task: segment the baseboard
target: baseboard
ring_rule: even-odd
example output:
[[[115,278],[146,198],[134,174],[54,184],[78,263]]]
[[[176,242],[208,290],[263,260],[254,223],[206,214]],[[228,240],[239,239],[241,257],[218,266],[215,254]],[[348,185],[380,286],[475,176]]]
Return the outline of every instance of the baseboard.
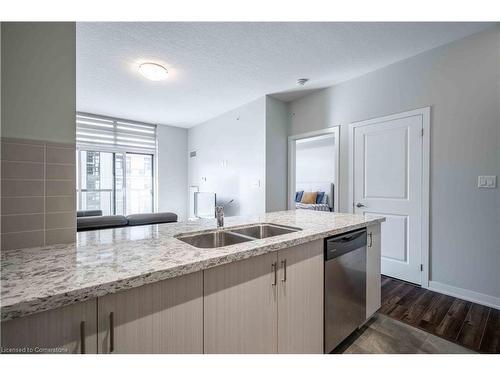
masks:
[[[491,307],[496,309],[500,309],[500,298],[476,292],[469,290],[456,287],[434,281],[429,281],[429,290],[452,296],[458,298],[468,301]]]

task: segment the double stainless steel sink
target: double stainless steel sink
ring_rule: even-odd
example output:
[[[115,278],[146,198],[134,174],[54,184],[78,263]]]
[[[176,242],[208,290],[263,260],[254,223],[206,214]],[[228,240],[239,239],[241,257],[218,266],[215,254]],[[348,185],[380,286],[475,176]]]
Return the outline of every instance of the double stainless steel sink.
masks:
[[[220,229],[209,232],[206,232],[198,234],[182,234],[176,237],[180,240],[193,246],[200,248],[217,248],[255,240],[282,235],[299,231],[302,230],[299,228],[266,223],[262,224],[251,225],[243,227]]]

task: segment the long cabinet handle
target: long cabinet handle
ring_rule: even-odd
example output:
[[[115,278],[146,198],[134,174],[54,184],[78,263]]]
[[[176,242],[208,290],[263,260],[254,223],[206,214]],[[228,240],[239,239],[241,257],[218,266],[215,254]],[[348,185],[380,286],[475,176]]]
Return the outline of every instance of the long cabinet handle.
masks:
[[[283,268],[283,278],[281,280],[282,282],[286,282],[287,278],[286,259],[282,259],[284,260],[281,260],[281,265]]]
[[[85,346],[86,342],[85,337],[86,339],[85,330],[85,321],[81,321],[80,326],[80,340],[81,350],[81,354],[85,354],[86,352],[86,348]]]
[[[370,249],[373,245],[373,236],[371,231],[369,234],[368,232],[368,234],[370,241],[368,247],[370,247]]]
[[[109,351],[110,353],[114,352],[114,312],[110,312],[109,316],[110,334],[110,340]]]
[[[277,285],[277,263],[275,262],[273,262],[271,266],[272,270],[273,274],[274,272],[273,278],[272,286],[273,284],[273,286]]]

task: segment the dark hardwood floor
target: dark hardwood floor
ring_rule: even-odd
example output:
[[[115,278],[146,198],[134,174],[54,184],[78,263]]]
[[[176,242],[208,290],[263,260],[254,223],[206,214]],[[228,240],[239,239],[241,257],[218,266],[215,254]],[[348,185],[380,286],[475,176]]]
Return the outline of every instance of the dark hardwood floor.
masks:
[[[500,310],[477,304],[424,289],[416,285],[382,275],[382,304],[380,313],[463,346],[482,353],[500,353]]]

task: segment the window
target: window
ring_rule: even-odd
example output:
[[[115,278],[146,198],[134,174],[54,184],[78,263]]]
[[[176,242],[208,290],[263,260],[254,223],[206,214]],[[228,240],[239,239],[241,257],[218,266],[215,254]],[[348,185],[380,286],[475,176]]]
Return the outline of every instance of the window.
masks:
[[[114,154],[108,152],[104,152],[80,150],[77,155],[78,173],[78,210],[94,210],[98,209],[102,210],[104,215],[110,215],[115,213],[114,193],[113,168],[113,162]]]
[[[144,213],[153,212],[153,159],[152,155],[134,154],[126,154],[126,198],[126,213]]]
[[[77,114],[77,205],[79,210],[89,210],[98,209],[103,211],[103,215],[145,213],[154,212],[154,160],[156,152],[156,127],[152,125],[86,114]]]

